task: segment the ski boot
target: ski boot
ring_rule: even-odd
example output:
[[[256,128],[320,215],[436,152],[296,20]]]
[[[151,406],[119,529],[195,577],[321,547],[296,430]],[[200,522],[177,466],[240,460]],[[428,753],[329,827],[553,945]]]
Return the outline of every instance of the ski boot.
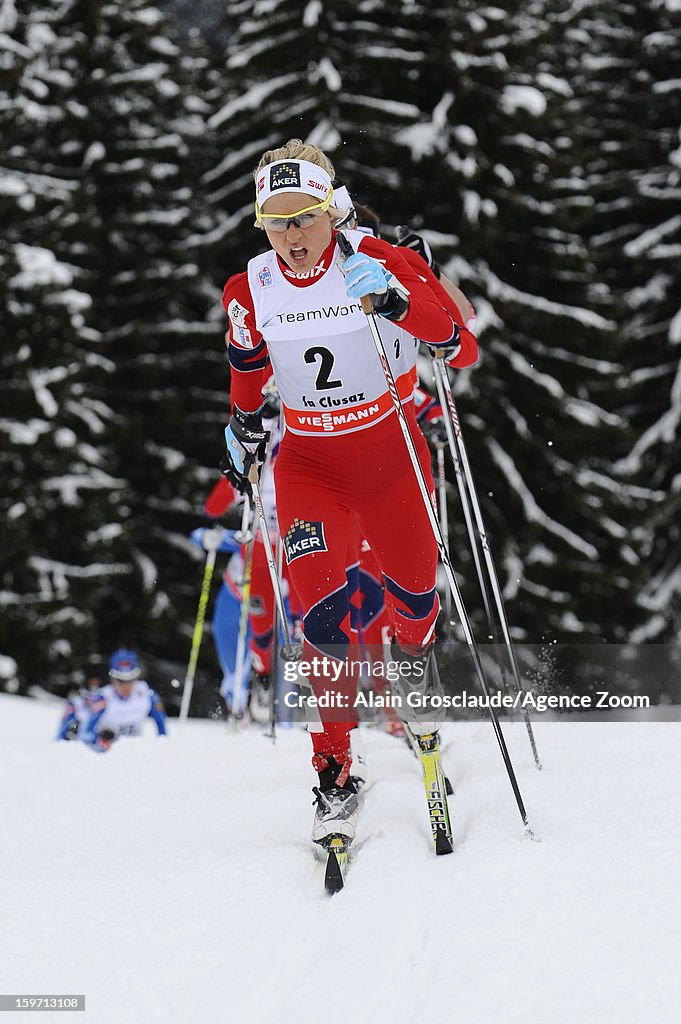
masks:
[[[312,761],[319,774],[319,786],[314,788],[316,806],[312,834],[312,840],[326,856],[324,886],[327,893],[332,894],[339,892],[344,886],[349,860],[350,848],[356,834],[356,822],[359,806],[356,783],[349,773],[350,763],[349,755],[344,764],[339,764],[334,757],[316,754]]]
[[[403,651],[394,640],[391,649],[392,660],[405,667],[405,672],[393,685],[395,694],[400,698],[400,704],[395,710],[407,729],[416,737],[436,734],[445,716],[444,694],[432,645],[418,654],[409,654]]]
[[[266,725],[269,721],[270,715],[270,678],[268,673],[256,673],[254,672],[251,677],[249,692],[248,710],[251,718],[254,723]]]
[[[319,775],[319,786],[313,788],[316,806],[312,834],[312,841],[326,847],[330,838],[336,836],[341,837],[349,843],[355,838],[357,817],[359,804],[356,784],[344,765],[340,764],[331,756],[327,757],[317,754],[313,760]],[[339,777],[343,782],[338,785]]]

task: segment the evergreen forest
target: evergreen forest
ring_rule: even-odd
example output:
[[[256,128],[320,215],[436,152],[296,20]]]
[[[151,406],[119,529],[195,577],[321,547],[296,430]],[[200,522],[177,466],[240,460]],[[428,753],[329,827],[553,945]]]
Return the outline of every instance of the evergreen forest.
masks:
[[[377,210],[388,241],[402,224],[424,234],[442,270],[464,290],[476,308],[481,355],[476,367],[452,375],[453,389],[514,638],[531,643],[668,644],[681,638],[681,0],[440,0],[235,0],[149,4],[146,0],[0,0],[0,686],[27,694],[35,686],[60,694],[121,644],[138,650],[151,682],[174,704],[169,679],[184,678],[206,558],[188,535],[207,521],[202,504],[218,478],[230,401],[221,287],[263,248],[263,236],[253,229],[253,170],[262,152],[295,136],[322,146],[357,200]],[[474,625],[485,633],[480,599],[452,466],[448,465],[450,546]],[[207,635],[198,672],[199,709],[209,714],[220,673]],[[220,522],[238,526],[236,511]]]

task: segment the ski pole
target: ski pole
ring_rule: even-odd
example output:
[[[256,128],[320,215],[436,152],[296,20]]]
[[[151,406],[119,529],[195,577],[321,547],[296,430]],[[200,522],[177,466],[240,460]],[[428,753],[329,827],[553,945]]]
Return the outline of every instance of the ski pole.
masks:
[[[476,538],[470,515],[471,504],[496,609],[511,667],[516,692],[519,696],[522,688],[517,661],[501,592],[466,449],[455,403],[444,359],[437,356],[432,360],[438,397],[445,416],[445,426],[451,455],[460,485],[459,489],[488,621],[495,643],[499,639],[490,604],[488,586],[479,560]],[[523,714],[536,767],[541,770],[541,765],[527,709],[523,708]],[[504,685],[507,681],[499,658]]]
[[[470,546],[478,580],[491,639],[495,638],[496,633],[488,590],[484,576],[478,548],[478,543],[472,519],[472,512],[460,461],[457,456],[455,448],[450,447],[459,495]],[[451,424],[447,421],[449,410],[442,391],[440,379],[435,375],[435,381],[438,394],[438,400],[442,409],[447,437],[450,443]],[[505,689],[509,692],[503,663],[495,648],[495,655]]]
[[[251,488],[256,511],[259,521],[265,553],[273,589],[276,606],[285,638],[282,652],[285,659],[289,661],[299,660],[301,652],[295,643],[286,614],[280,579],[277,572],[267,521],[262,500],[259,483],[259,475],[257,466],[253,460],[248,474],[248,478]]]
[[[422,498],[439,551],[442,564],[444,568],[464,634],[470,651],[480,686],[487,699],[487,707],[521,818],[529,834],[532,835],[522,797],[498,718],[491,702],[491,694],[470,622],[454,572],[437,516],[431,502],[427,484],[418,457],[410,429],[387,357],[371,301],[366,295],[360,301],[367,320],[402,432]],[[354,254],[353,246],[342,233],[336,235],[341,253],[346,258]]]
[[[252,565],[254,534],[250,521],[251,515],[251,509],[248,495],[244,493],[244,503],[242,511],[242,521],[240,530],[234,535],[239,544],[245,545],[243,561],[244,568],[241,592],[241,602],[236,653],[234,682],[232,696],[232,723],[236,724],[240,714],[241,695],[244,687],[244,675],[252,572]]]
[[[270,665],[269,678],[270,682],[269,699],[269,716],[270,730],[266,734],[275,744],[276,736],[277,706],[278,702],[277,691],[279,662],[280,632],[279,612],[275,602],[273,614],[273,625],[272,644],[270,656]],[[277,578],[281,581],[283,565],[281,537],[277,531],[275,550],[275,556],[277,571]]]
[[[444,454],[444,445],[440,439],[436,438],[434,442],[436,450],[436,456],[438,472],[438,501],[441,530],[449,552],[449,537],[448,514],[446,495],[446,484]],[[451,635],[452,619],[452,600],[449,588],[445,592],[445,613],[447,634]]]
[[[184,721],[188,716],[199,652],[203,633],[205,616],[216,559],[217,551],[213,548],[207,552],[197,614],[193,631],[190,655],[184,683],[179,716],[180,721]]]
[[[251,509],[250,500],[248,494],[244,493],[243,497],[244,499],[242,511],[242,517],[241,526],[234,536],[236,542],[242,545],[248,544],[253,538],[253,533],[251,521]]]

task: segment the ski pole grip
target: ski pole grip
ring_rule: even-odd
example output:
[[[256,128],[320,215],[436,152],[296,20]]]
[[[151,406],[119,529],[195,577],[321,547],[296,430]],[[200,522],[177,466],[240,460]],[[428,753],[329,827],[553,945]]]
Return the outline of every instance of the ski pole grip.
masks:
[[[354,250],[351,243],[341,231],[337,231],[336,238],[341,253],[344,258],[348,258],[354,254]]]
[[[336,237],[339,247],[342,256],[346,259],[355,253],[351,243],[341,231],[338,231]],[[360,301],[363,311],[368,315],[374,313],[373,305],[368,295],[360,297]]]

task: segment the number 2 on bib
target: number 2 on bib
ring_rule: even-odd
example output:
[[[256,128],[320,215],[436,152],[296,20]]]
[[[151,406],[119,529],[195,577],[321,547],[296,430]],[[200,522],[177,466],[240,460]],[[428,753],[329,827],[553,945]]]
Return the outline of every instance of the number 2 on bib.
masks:
[[[307,364],[315,363],[318,356],[320,360],[319,369],[315,383],[316,390],[326,390],[343,386],[342,379],[331,380],[330,376],[333,369],[334,361],[333,353],[327,348],[320,346],[316,346],[307,350],[304,354],[304,359]]]

